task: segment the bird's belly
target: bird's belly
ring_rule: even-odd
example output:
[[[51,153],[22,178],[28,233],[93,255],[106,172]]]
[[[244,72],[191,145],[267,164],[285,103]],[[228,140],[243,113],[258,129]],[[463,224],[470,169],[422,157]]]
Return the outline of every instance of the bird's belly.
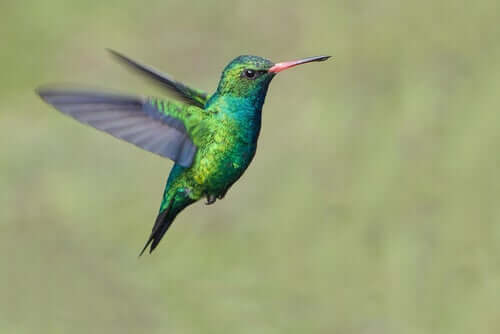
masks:
[[[193,171],[193,180],[202,188],[203,193],[217,195],[224,193],[226,189],[239,179],[250,163],[255,153],[256,147],[257,146],[245,143],[237,143],[233,145],[221,145],[214,143],[199,151],[195,160]]]

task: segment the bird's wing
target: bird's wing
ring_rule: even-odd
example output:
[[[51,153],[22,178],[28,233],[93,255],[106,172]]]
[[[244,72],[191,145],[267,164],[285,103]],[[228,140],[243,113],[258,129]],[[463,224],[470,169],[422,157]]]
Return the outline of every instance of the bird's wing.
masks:
[[[129,66],[135,70],[162,84],[165,87],[177,98],[187,104],[194,105],[203,108],[209,96],[204,92],[187,86],[175,80],[168,75],[160,72],[157,70],[149,66],[141,64],[116,51],[108,49],[109,52],[121,62]]]
[[[90,125],[115,137],[122,139],[148,151],[171,159],[181,166],[187,167],[191,165],[197,149],[190,136],[190,132],[196,132],[197,125],[205,115],[205,111],[195,106],[188,106],[172,101],[166,101],[153,98],[144,98],[91,91],[48,88],[41,88],[36,90],[43,100],[63,113],[68,115],[81,122]]]

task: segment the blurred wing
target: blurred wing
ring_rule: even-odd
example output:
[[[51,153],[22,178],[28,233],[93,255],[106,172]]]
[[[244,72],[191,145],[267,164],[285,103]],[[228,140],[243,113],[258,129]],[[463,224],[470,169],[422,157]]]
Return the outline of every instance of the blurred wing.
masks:
[[[163,85],[180,100],[188,104],[194,105],[203,108],[208,98],[206,93],[189,87],[175,80],[168,75],[160,72],[153,68],[139,63],[113,50],[108,49],[109,52],[121,62],[130,66],[137,71],[159,82]]]
[[[88,124],[115,137],[122,139],[148,151],[173,160],[178,164],[188,168],[192,163],[196,151],[196,147],[190,138],[183,123],[180,119],[171,116],[160,110],[148,100],[142,99],[138,97],[117,95],[105,93],[75,90],[47,89],[42,88],[37,91],[43,100],[60,111],[83,123]]]

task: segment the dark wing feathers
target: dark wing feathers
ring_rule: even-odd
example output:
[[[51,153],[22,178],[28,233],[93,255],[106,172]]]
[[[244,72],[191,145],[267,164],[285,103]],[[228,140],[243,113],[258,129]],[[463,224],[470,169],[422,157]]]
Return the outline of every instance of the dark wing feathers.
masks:
[[[141,64],[114,50],[108,49],[109,52],[121,62],[129,66],[139,72],[151,78],[165,86],[165,87],[179,99],[188,104],[194,105],[203,108],[208,98],[206,93],[189,87],[175,80],[168,75],[160,72],[157,70],[149,66]]]
[[[41,98],[63,113],[68,115],[79,121],[90,125],[115,137],[122,139],[148,151],[173,160],[178,164],[185,167],[190,167],[197,149],[188,135],[182,121],[161,112],[147,100],[138,97],[86,91],[42,88],[37,91]]]

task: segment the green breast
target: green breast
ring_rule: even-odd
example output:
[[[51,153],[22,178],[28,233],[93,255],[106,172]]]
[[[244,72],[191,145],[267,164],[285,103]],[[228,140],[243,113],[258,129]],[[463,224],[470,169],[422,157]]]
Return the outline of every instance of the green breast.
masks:
[[[211,133],[207,135],[204,141],[204,145],[200,145],[193,165],[191,169],[193,179],[204,192],[216,194],[223,192],[242,175],[255,155],[258,133],[260,129],[260,122],[242,122],[239,118],[234,118],[226,114],[222,114],[214,120]]]

